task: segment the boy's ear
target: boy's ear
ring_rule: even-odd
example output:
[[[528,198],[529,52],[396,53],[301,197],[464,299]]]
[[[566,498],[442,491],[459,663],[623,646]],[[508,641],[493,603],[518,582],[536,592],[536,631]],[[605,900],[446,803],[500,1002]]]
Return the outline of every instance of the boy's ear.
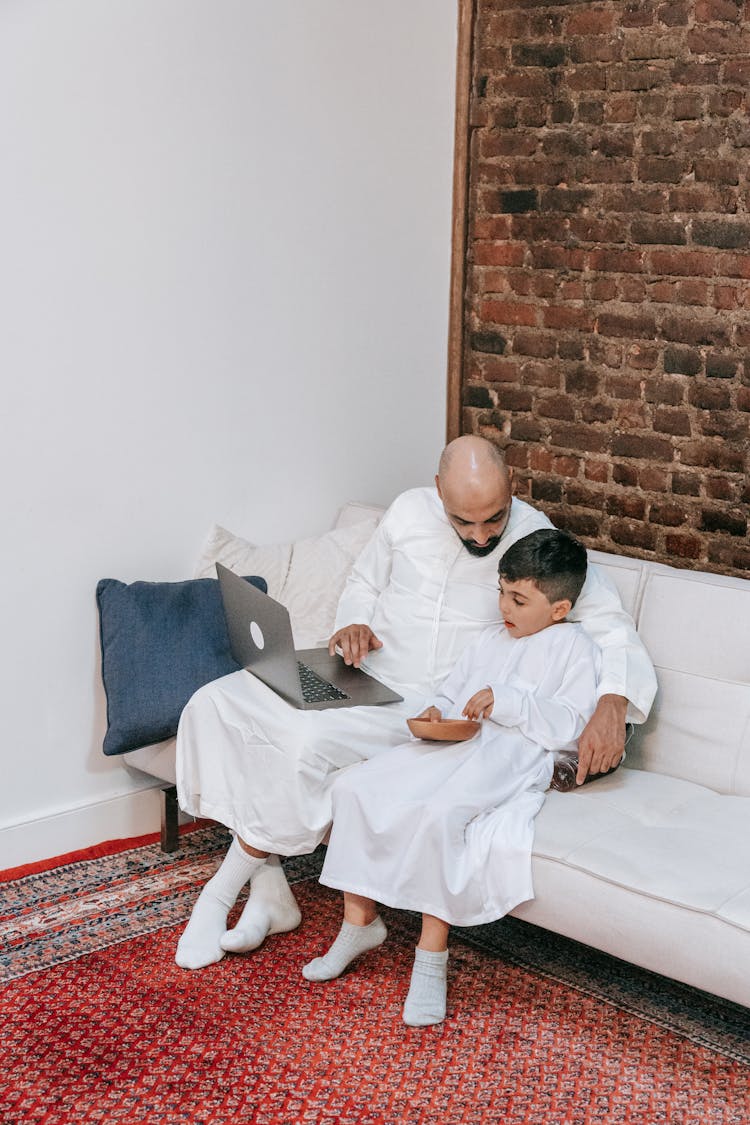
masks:
[[[552,604],[552,614],[554,622],[560,622],[565,618],[572,608],[572,603],[570,599],[562,599]]]

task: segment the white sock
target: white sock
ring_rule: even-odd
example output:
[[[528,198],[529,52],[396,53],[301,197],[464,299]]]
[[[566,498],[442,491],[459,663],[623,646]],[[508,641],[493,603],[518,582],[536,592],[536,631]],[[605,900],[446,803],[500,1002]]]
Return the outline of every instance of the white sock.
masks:
[[[447,994],[447,969],[448,951],[434,952],[416,948],[410,986],[403,1010],[403,1021],[410,1026],[426,1026],[442,1022],[445,1018]]]
[[[361,954],[382,944],[387,935],[387,929],[379,915],[368,925],[360,926],[344,921],[337,937],[325,956],[314,959],[303,967],[302,974],[307,980],[314,981],[330,980],[338,977],[354,959]]]
[[[301,920],[300,910],[289,886],[278,856],[270,856],[264,865],[252,876],[250,896],[235,927],[224,932],[220,940],[221,948],[226,951],[237,952],[246,952],[257,948],[267,936],[290,931],[298,926]]]
[[[189,922],[178,943],[175,960],[180,967],[188,969],[198,969],[221,960],[224,955],[220,940],[226,929],[226,919],[240,892],[252,875],[266,863],[265,859],[250,856],[234,838],[225,858],[218,870],[204,887],[193,909]]]

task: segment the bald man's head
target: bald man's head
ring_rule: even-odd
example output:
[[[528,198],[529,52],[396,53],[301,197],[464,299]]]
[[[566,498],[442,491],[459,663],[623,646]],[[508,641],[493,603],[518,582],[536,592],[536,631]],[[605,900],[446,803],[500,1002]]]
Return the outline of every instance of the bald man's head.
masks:
[[[449,443],[441,455],[436,484],[447,517],[466,548],[471,554],[482,556],[489,554],[497,546],[509,518],[511,502],[511,475],[496,447],[485,439],[472,435],[464,435]]]

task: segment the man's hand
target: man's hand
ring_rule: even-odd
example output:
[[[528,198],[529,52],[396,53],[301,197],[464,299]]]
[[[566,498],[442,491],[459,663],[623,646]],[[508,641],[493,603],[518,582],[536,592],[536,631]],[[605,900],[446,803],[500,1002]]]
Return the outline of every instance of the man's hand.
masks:
[[[336,646],[340,647],[343,659],[347,665],[352,665],[357,668],[370,650],[375,650],[382,647],[382,642],[366,624],[352,624],[338,630],[329,640],[328,649],[330,655],[334,654]]]
[[[618,695],[609,694],[601,696],[594,713],[581,735],[578,746],[579,758],[576,780],[577,785],[581,785],[589,774],[603,773],[615,767],[623,757],[625,741],[627,698]]]
[[[486,687],[475,694],[467,701],[462,713],[469,719],[489,718],[494,706],[494,695],[490,687]]]
[[[442,713],[436,706],[429,706],[419,715],[415,717],[419,720],[425,720],[431,722],[438,722],[442,720]]]

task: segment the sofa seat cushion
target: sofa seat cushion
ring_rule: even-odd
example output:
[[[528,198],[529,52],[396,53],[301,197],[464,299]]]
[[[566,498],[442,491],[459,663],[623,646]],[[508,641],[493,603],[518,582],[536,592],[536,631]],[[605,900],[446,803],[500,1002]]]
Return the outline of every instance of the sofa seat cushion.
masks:
[[[536,821],[534,855],[584,871],[605,882],[673,905],[706,914],[750,932],[750,798],[723,795],[687,780],[626,768],[611,776],[572,793],[550,793]]]

